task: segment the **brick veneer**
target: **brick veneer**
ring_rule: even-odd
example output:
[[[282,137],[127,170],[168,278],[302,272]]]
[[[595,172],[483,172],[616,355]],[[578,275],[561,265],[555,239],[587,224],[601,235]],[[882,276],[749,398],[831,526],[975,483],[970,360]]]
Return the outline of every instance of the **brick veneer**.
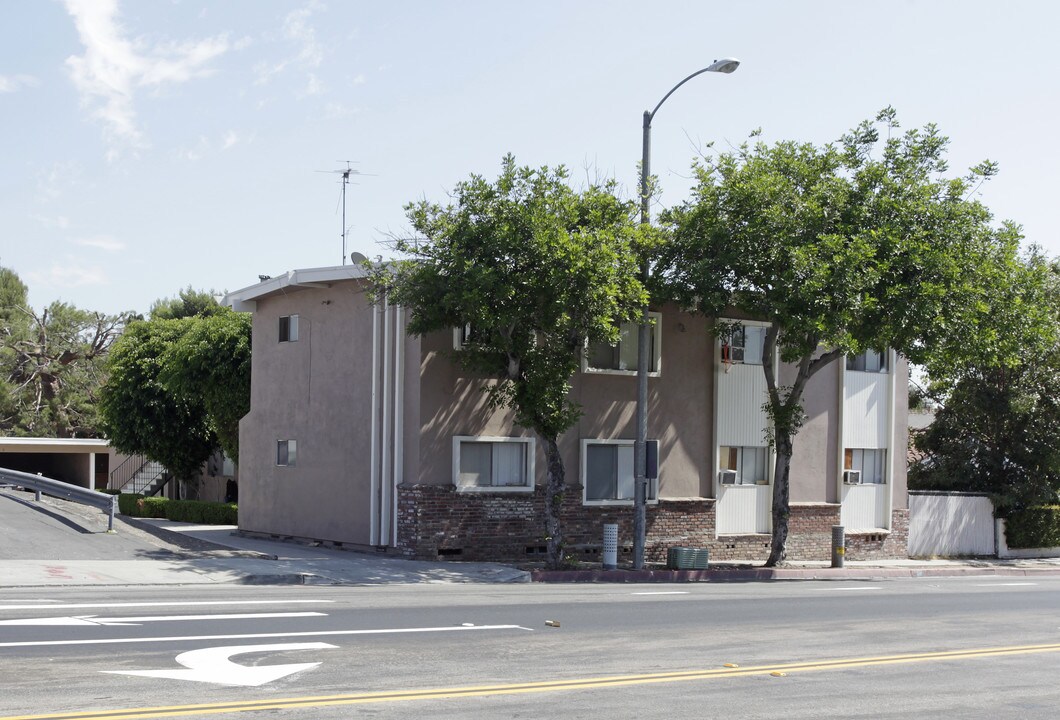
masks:
[[[401,484],[398,489],[398,552],[408,557],[420,559],[443,558],[516,562],[543,558],[545,553],[543,488],[531,493],[457,493],[453,486]],[[665,562],[667,549],[674,546],[708,547],[712,559],[760,561],[768,557],[770,536],[758,534],[715,537],[715,499],[694,498],[663,500],[647,508],[646,558],[650,562]],[[629,556],[632,540],[632,512],[628,506],[582,506],[580,486],[572,486],[564,496],[561,517],[568,555],[585,560],[598,559],[604,523],[618,524],[621,555]],[[831,556],[831,528],[840,522],[839,504],[792,504],[786,557],[792,560],[829,560]],[[847,533],[847,559],[853,560],[907,557],[908,510],[894,511],[891,532]]]

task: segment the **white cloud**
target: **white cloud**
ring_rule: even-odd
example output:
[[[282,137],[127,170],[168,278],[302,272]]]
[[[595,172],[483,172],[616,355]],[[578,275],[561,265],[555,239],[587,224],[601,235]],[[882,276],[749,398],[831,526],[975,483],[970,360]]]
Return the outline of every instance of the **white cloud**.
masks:
[[[82,168],[75,162],[60,162],[54,164],[49,168],[38,171],[36,177],[38,196],[38,200],[43,203],[53,202],[63,196],[67,188],[77,187],[84,181]]]
[[[15,75],[0,75],[0,93],[15,92],[23,88],[38,86],[39,82],[34,76],[20,74]]]
[[[88,266],[82,261],[69,256],[64,265],[53,265],[44,272],[28,272],[27,276],[31,283],[62,289],[90,285],[106,285],[110,283],[105,271],[100,266]]]
[[[109,235],[101,235],[92,237],[76,238],[72,241],[78,245],[100,249],[109,252],[117,252],[125,249],[125,244]]]
[[[256,85],[264,85],[277,75],[292,67],[308,70],[307,88],[305,94],[309,95],[316,94],[324,89],[311,71],[322,65],[325,54],[324,48],[317,39],[315,30],[310,21],[314,13],[324,10],[324,6],[315,0],[311,0],[305,6],[289,13],[284,19],[282,31],[284,38],[296,46],[294,55],[274,63],[262,62],[255,65]]]
[[[320,95],[324,90],[324,85],[316,75],[315,73],[309,73],[306,86],[304,93],[305,96]]]
[[[233,130],[229,130],[223,137],[221,149],[224,150],[228,150],[241,142],[245,141],[243,137]]]
[[[202,159],[211,149],[211,144],[208,138],[204,136],[199,136],[198,140],[194,147],[188,148],[179,148],[173,151],[174,156],[179,159],[194,162]]]
[[[325,105],[324,116],[327,119],[338,119],[350,117],[359,114],[360,109],[347,107],[340,103],[330,102]]]
[[[51,217],[36,214],[31,217],[45,228],[51,230],[55,229],[62,230],[70,230],[71,224],[68,218],[62,215]]]
[[[149,47],[145,41],[129,39],[119,20],[118,0],[65,0],[67,10],[73,18],[85,50],[84,55],[68,57],[66,63],[84,105],[92,109],[92,115],[102,121],[110,146],[107,159],[116,159],[123,147],[138,149],[148,146],[143,134],[137,125],[134,98],[137,88],[172,83],[182,83],[210,73],[209,62],[226,52],[229,46],[226,35],[181,43],[171,42]]]

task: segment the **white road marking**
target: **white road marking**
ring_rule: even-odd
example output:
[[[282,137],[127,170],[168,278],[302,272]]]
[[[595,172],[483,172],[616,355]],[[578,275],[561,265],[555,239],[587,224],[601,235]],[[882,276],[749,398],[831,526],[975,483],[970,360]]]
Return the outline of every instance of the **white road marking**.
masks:
[[[152,637],[144,638],[122,638],[75,640],[29,641],[0,643],[0,647],[31,647],[81,645],[145,643],[160,642],[178,642],[291,637],[310,637],[385,634],[389,633],[400,634],[409,633],[499,630],[521,630],[533,632],[532,629],[516,625],[471,626],[459,626],[357,630],[319,631],[298,632],[187,636]]]
[[[30,618],[0,621],[0,626],[14,625],[25,626],[126,626],[152,622],[190,621],[195,620],[230,620],[305,617],[324,617],[327,613],[313,612],[296,612],[284,613],[256,613],[189,615],[139,616],[103,618],[91,615],[41,618]]]
[[[1003,582],[1001,583],[990,583],[976,584],[977,587],[1000,587],[1023,586],[1035,586],[1039,583],[1029,582]]]
[[[633,595],[680,595],[689,594],[689,591],[658,591],[656,592],[636,592],[630,593]]]
[[[337,649],[337,646],[324,643],[292,643],[268,645],[215,647],[185,652],[176,656],[175,660],[187,669],[176,669],[129,671],[100,671],[105,673],[147,677],[166,678],[237,686],[256,687],[300,671],[318,667],[320,662],[296,664],[245,666],[232,662],[229,658],[234,655],[250,653],[291,651],[319,649]]]
[[[61,604],[9,605],[0,604],[0,610],[71,609],[104,608],[147,607],[166,607],[177,606],[181,607],[200,606],[261,605],[270,604],[276,605],[297,604],[332,603],[336,601],[326,600],[300,599],[302,600],[252,600],[218,601],[166,602],[98,603]]]
[[[881,590],[883,587],[875,586],[858,586],[856,587],[816,587],[813,589],[820,591],[856,591],[877,590]]]

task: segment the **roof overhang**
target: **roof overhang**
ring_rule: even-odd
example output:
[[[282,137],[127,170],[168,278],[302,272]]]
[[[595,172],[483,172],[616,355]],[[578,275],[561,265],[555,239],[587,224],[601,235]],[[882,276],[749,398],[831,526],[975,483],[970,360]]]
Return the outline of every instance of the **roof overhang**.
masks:
[[[41,438],[36,437],[0,437],[0,453],[50,452],[57,453],[84,453],[109,452],[109,441],[104,439]]]
[[[327,288],[337,281],[358,280],[368,277],[365,269],[359,265],[338,266],[292,270],[282,275],[269,278],[251,286],[225,294],[220,303],[239,312],[254,312],[256,308],[256,301],[261,298],[281,293],[290,288]]]

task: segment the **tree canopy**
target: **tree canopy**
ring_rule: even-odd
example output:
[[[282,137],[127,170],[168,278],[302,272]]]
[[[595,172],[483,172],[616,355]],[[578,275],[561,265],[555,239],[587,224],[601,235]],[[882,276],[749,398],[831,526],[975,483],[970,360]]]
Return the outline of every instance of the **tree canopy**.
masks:
[[[796,142],[750,143],[694,164],[697,183],[689,200],[663,217],[673,236],[658,258],[656,291],[714,319],[736,311],[769,323],[763,357],[771,440],[776,449],[773,508],[773,540],[768,565],[774,565],[784,558],[789,512],[789,471],[794,438],[803,421],[802,398],[808,379],[843,355],[892,348],[912,360],[940,370],[962,365],[971,354],[1001,358],[1012,351],[997,320],[1011,314],[1005,289],[1019,268],[1019,228],[1009,222],[995,227],[990,211],[972,195],[980,182],[997,172],[994,163],[984,162],[962,178],[945,178],[947,140],[934,125],[899,133],[896,113],[888,108],[832,143],[821,147]],[[773,354],[796,368],[790,386],[779,381]]]
[[[422,239],[399,241],[396,247],[413,259],[376,268],[375,279],[390,301],[409,309],[408,333],[418,335],[470,325],[472,332],[456,358],[464,369],[480,378],[494,405],[513,408],[517,423],[540,437],[549,467],[546,489],[546,534],[551,567],[562,561],[562,536],[558,517],[564,489],[564,469],[556,438],[577,421],[582,410],[569,396],[571,378],[579,369],[582,349],[588,342],[617,340],[620,321],[632,318],[647,296],[639,277],[640,237],[634,222],[635,204],[617,199],[612,182],[575,191],[564,169],[518,167],[508,155],[495,183],[475,175],[455,187],[452,204],[445,206],[423,201],[406,206],[407,217]]]

